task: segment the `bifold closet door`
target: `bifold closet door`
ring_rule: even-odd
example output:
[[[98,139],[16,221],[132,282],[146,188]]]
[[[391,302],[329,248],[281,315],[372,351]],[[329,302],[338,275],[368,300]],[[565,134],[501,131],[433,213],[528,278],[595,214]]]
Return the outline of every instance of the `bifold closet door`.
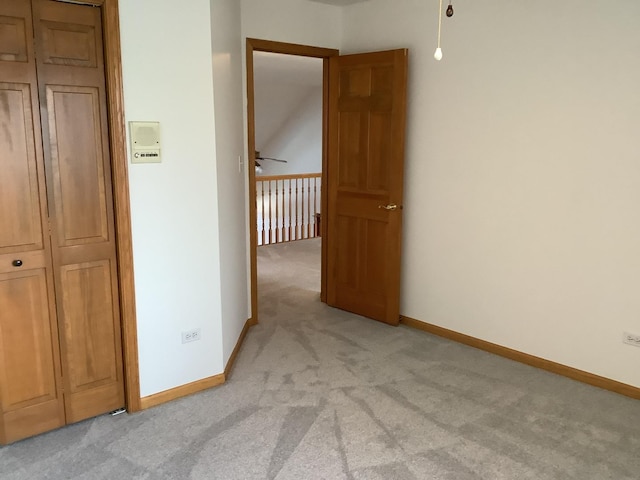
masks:
[[[31,4],[29,0],[13,0],[0,2],[0,164],[0,443],[7,443],[61,426],[65,424],[54,292],[53,272],[46,211],[46,197],[35,60],[32,23]]]
[[[33,0],[35,38],[45,166],[51,229],[53,268],[55,281],[66,416],[67,423],[75,422],[124,406],[124,390],[117,277],[117,268],[104,66],[100,8],[45,0]]]
[[[124,406],[124,393],[115,240],[100,8],[44,0],[13,0],[0,3],[0,210],[0,404],[0,443],[6,443],[113,410]]]

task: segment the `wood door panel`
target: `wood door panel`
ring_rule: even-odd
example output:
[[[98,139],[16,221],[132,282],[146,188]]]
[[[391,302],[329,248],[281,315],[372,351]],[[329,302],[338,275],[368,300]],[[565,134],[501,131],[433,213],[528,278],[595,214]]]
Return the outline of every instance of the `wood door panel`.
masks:
[[[384,110],[390,111],[392,104],[394,78],[394,69],[392,64],[382,66],[378,65],[371,68],[371,93],[375,96],[385,95],[387,101],[378,103],[378,106],[382,105],[383,103],[388,106]]]
[[[24,18],[10,16],[0,15],[0,61],[13,62],[28,62],[27,30]]]
[[[384,260],[387,256],[385,237],[386,233],[386,222],[377,220],[342,215],[337,219],[338,227],[341,233],[338,243],[338,257],[335,264],[337,269],[336,279],[335,300],[343,309],[374,318],[386,315],[386,303],[384,299],[389,286],[388,265]]]
[[[44,268],[13,273],[0,274],[0,304],[3,308],[0,326],[0,342],[2,349],[0,356],[0,373],[2,380],[2,411],[7,412],[57,398],[55,375],[55,363],[52,351],[52,342],[57,341],[53,335],[49,313],[48,294]]]
[[[0,216],[3,226],[0,230],[0,254],[24,251],[43,248],[42,226],[41,213],[33,120],[31,89],[30,84],[18,84],[0,83],[0,149],[3,153],[2,170],[2,187],[0,191]]]
[[[66,392],[75,393],[119,380],[117,370],[119,350],[116,345],[113,318],[118,314],[112,309],[113,299],[110,261],[103,261],[64,266],[61,271],[63,294],[62,306],[65,320],[63,362],[67,374],[65,378]]]
[[[340,215],[336,220],[341,235],[335,240],[338,244],[337,248],[336,271],[337,290],[340,291],[346,288],[357,291],[358,287],[359,277],[358,272],[360,268],[360,257],[358,254],[358,247],[360,243],[360,236],[359,219],[344,215]]]
[[[61,247],[109,241],[109,230],[107,220],[107,197],[105,189],[105,175],[102,138],[100,134],[101,124],[100,98],[98,89],[93,87],[75,87],[55,85],[48,85],[46,90],[48,113],[51,168],[56,209],[56,221],[58,242]]]
[[[59,383],[59,362],[54,311],[50,303],[52,297],[46,271],[42,268],[0,274],[0,386],[0,443],[8,443],[65,425],[65,418],[61,387]]]
[[[57,309],[65,392],[65,409],[68,422],[74,422],[124,406],[124,391],[117,275],[117,263],[107,119],[105,78],[100,9],[46,0],[33,0],[36,48],[38,52],[38,78],[42,121],[45,166],[48,188],[52,228],[51,239],[56,290],[58,297]]]
[[[0,424],[0,444],[7,444],[55,429],[65,425],[65,414],[63,404],[61,399],[55,399],[40,404],[31,406],[8,412],[3,417],[4,425]]]
[[[48,237],[47,209],[35,58],[34,52],[31,4],[29,0],[0,1],[0,118],[0,418],[0,443],[8,443],[61,426],[65,423],[62,387],[51,253]]]
[[[106,413],[124,407],[123,392],[122,386],[117,383],[112,382],[107,384],[99,386],[72,394],[65,398],[65,405],[66,419],[69,424],[74,423]]]
[[[340,85],[341,93],[343,96],[342,101],[350,97],[368,97],[371,90],[371,71],[367,66],[363,66],[341,71]]]
[[[339,134],[339,160],[337,165],[338,171],[337,179],[338,183],[337,188],[350,188],[357,189],[359,185],[361,159],[365,150],[367,138],[362,136],[362,130],[363,116],[358,112],[346,112],[340,114]]]
[[[121,407],[124,402],[114,218],[112,199],[100,9],[46,0],[15,0],[0,2],[0,144],[1,157],[0,188],[0,443],[10,442]]]
[[[403,183],[404,129],[406,105],[407,50],[350,55],[331,59],[330,71],[328,197],[328,267],[327,300],[330,305],[395,325],[399,320],[401,226]]]
[[[384,112],[374,112],[369,115],[369,126],[370,130],[368,151],[369,153],[366,165],[366,182],[367,191],[383,195],[388,195],[390,188],[390,180],[391,166],[389,161],[392,157],[392,141],[391,114]]]
[[[364,247],[362,250],[362,262],[364,266],[362,270],[362,283],[364,286],[363,290],[375,298],[384,298],[388,289],[393,287],[390,285],[391,277],[388,262],[385,260],[390,257],[387,248],[387,243],[385,238],[388,228],[387,221],[363,220],[365,231],[365,238]]]
[[[73,66],[79,67],[96,68],[98,61],[98,57],[96,49],[95,30],[93,26],[49,21],[42,21],[40,24],[42,30],[43,40],[43,63],[47,64]]]
[[[68,423],[77,422],[122,407],[124,403],[124,395],[119,313],[114,306],[118,304],[115,266],[109,259],[72,265],[66,265],[61,268],[61,286],[63,292],[62,305],[60,317],[64,318],[64,325],[61,329],[62,343],[62,363],[65,373],[65,406]]]

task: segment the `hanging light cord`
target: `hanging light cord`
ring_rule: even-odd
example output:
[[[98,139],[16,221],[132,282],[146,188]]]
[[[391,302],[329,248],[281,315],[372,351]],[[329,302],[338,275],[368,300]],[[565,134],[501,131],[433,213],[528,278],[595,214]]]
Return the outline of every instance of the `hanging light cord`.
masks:
[[[442,10],[443,0],[440,0],[439,5],[438,27],[438,33],[437,48],[440,48],[441,40],[441,32],[442,14]]]

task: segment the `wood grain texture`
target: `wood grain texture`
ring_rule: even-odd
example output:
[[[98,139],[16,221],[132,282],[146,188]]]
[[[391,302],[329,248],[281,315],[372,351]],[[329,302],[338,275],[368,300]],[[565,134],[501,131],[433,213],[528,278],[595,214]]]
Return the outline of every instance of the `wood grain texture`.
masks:
[[[105,74],[108,102],[108,117],[112,164],[114,206],[118,263],[118,276],[120,292],[120,309],[122,328],[126,403],[128,412],[135,412],[141,410],[137,331],[132,236],[128,172],[128,164],[122,69],[118,0],[95,0],[94,5],[102,7],[102,13],[104,42]]]
[[[53,182],[48,185],[54,191],[56,214],[52,217],[57,220],[58,245],[64,247],[94,243],[108,242],[110,238],[109,219],[113,214],[108,205],[111,195],[105,189],[112,184],[105,167],[110,167],[109,158],[103,158],[104,146],[101,141],[102,135],[96,134],[101,131],[101,101],[99,89],[95,87],[54,85],[48,84],[46,88],[46,98],[49,121],[51,166]]]
[[[62,426],[65,422],[61,387],[62,383],[59,377],[59,356],[55,315],[49,303],[50,293],[45,268],[36,268],[13,273],[0,274],[0,304],[3,308],[0,324],[0,383],[0,411],[3,415],[0,430],[0,443],[7,443]]]
[[[255,104],[253,51],[259,51],[304,56],[318,58],[323,58],[323,152],[322,156],[323,172],[322,184],[326,186],[327,144],[327,127],[328,123],[327,109],[329,93],[328,74],[329,58],[339,55],[339,50],[251,38],[246,38],[247,108],[248,152],[255,152]],[[258,323],[257,254],[258,237],[257,233],[256,190],[250,187],[249,192],[250,279],[251,287],[251,314],[250,322],[253,326]],[[323,241],[321,265],[321,300],[326,301],[325,287],[326,283],[326,252],[325,241]],[[248,169],[249,185],[255,185],[255,170],[250,163]],[[322,192],[321,204],[324,212],[327,212],[326,208],[327,202],[324,188]],[[323,238],[327,238],[324,229],[322,233]]]
[[[330,57],[323,57],[323,107],[322,130],[322,175],[321,184],[324,186],[321,198],[321,212],[323,212],[325,217],[325,221],[320,223],[320,230],[319,234],[323,239],[327,239],[327,234],[328,202],[327,186],[328,184],[328,153],[329,115],[328,117],[330,95],[329,86],[330,74],[329,76]],[[327,303],[328,253],[328,241],[321,241],[321,282],[320,301]],[[339,54],[337,51],[334,56]]]
[[[335,49],[319,47],[297,44],[266,40],[251,38],[247,38],[247,43],[252,45],[252,50],[257,51],[276,53],[302,56],[318,58],[328,58],[339,54],[339,51]]]
[[[28,62],[27,29],[27,19],[24,17],[4,15],[0,15],[0,61],[13,62]]]
[[[61,426],[65,421],[53,275],[47,216],[47,206],[35,56],[31,4],[30,0],[16,0],[0,3],[0,76],[0,149],[2,156],[0,177],[0,443],[8,443]]]
[[[327,244],[327,301],[329,305],[393,325],[397,324],[399,315],[404,147],[406,107],[407,49],[335,57],[330,60],[330,77],[328,175]],[[392,204],[398,205],[395,210],[387,210],[381,207]]]
[[[257,247],[258,243],[257,226],[257,203],[256,190],[253,188],[249,188],[249,226],[250,254],[251,316],[249,320],[252,326],[258,324],[259,320],[258,313],[258,293],[257,286],[258,282],[257,263]],[[253,56],[255,40],[247,39],[246,44],[246,65],[247,87],[247,120],[248,142],[248,152],[255,152],[255,116],[254,83],[254,71]],[[255,185],[256,175],[252,163],[248,161],[249,186]]]
[[[40,192],[38,183],[38,161],[34,139],[39,137],[34,130],[34,113],[38,117],[32,108],[32,92],[30,83],[0,83],[0,118],[3,128],[0,138],[0,149],[3,153],[2,170],[2,187],[0,191],[0,216],[2,223],[0,230],[0,255],[4,254],[43,249],[43,234],[40,203]]]
[[[225,374],[223,373],[181,386],[142,398],[141,401],[141,408],[142,410],[150,408],[205,390],[221,385],[225,382]]]
[[[111,160],[108,135],[107,98],[103,50],[101,10],[93,7],[42,0],[32,0],[34,29],[37,55],[38,78],[49,211],[52,228],[51,240],[54,276],[56,287],[58,323],[64,387],[64,398],[67,423],[72,423],[125,406],[121,331],[120,320]]]
[[[594,386],[636,399],[640,399],[640,388],[597,375],[512,349],[428,323],[401,315],[400,324],[413,328],[485,351],[493,354],[566,377],[580,382]]]
[[[119,289],[121,301],[112,303],[110,308],[120,314],[123,320],[122,337],[125,351],[127,408],[130,412],[140,410],[135,302],[133,277],[127,160],[118,10],[118,0],[90,0],[79,2],[60,0],[49,2],[34,0],[34,4],[48,11],[56,10],[61,3],[78,3],[101,7],[103,32],[83,46],[79,37],[95,34],[97,26],[83,24],[69,27],[68,17],[43,20],[45,43],[50,43],[41,56],[44,64],[57,69],[70,66],[88,69],[97,66],[99,51],[103,51],[107,69],[101,73],[106,82],[108,109],[103,107],[97,112],[95,100],[90,101],[94,127],[97,120],[109,126],[109,134],[94,139],[93,154],[111,153],[112,186],[102,188],[98,179],[99,204],[104,205],[112,190],[115,219],[115,230],[111,219],[111,231],[104,232],[104,215],[99,215],[99,238],[107,238],[116,245],[119,269],[114,261],[110,261],[109,289],[117,294]],[[2,151],[13,152],[11,170],[13,178],[7,184],[9,168],[3,170],[1,191],[5,193],[10,190],[7,185],[19,186],[21,191],[31,194],[31,206],[24,202],[19,209],[15,201],[11,209],[16,211],[10,228],[0,228],[6,237],[4,253],[0,251],[0,272],[11,273],[16,252],[24,263],[23,273],[52,264],[49,240],[43,243],[42,232],[49,233],[46,199],[45,189],[44,168],[39,164],[33,165],[33,158],[42,158],[42,142],[40,138],[40,128],[31,128],[31,134],[22,135],[24,142],[19,142],[14,130],[11,134],[13,145],[11,150],[3,146]],[[0,14],[0,72],[6,96],[0,102],[16,105],[16,92],[23,96],[23,115],[32,115],[34,120],[24,122],[25,126],[41,125],[32,41],[25,41],[34,37],[30,0],[16,0],[2,3]],[[20,415],[18,411],[10,412],[9,423],[15,427],[7,429],[4,421],[0,422],[0,444],[12,441],[60,426],[65,421],[62,400],[62,381],[57,381],[59,406],[47,406],[48,412],[44,416],[31,406]],[[49,272],[46,276],[47,293],[51,295],[49,318],[56,373],[61,371],[53,281]],[[84,254],[75,248],[61,255],[68,265],[82,263]],[[51,90],[52,98],[62,93],[61,111],[70,106],[68,93],[77,93],[81,104],[87,92],[71,91],[55,92]],[[68,420],[73,421],[96,414],[87,409],[69,409]],[[68,238],[88,238],[85,232],[75,230]],[[84,193],[66,190],[67,197],[85,197]],[[69,143],[76,130],[68,129],[64,142]],[[74,173],[68,169],[64,174],[67,186]],[[96,10],[86,9],[82,15],[86,18],[95,15]],[[110,396],[119,398],[115,403],[122,405],[122,386],[120,392]],[[77,87],[65,80],[62,90]],[[120,340],[120,333],[114,330],[111,338]],[[86,361],[85,367],[94,369],[93,360]],[[75,226],[75,212],[68,225]],[[89,405],[96,403],[96,398],[86,399]],[[120,362],[124,354],[114,351]],[[33,220],[40,207],[40,220]],[[55,100],[48,105],[55,111]],[[80,241],[72,247],[77,247],[87,242]],[[9,220],[9,214],[0,218]],[[16,232],[16,225],[27,225],[19,228]],[[13,151],[15,146],[23,152]],[[99,45],[103,37],[105,45]],[[19,159],[27,159],[27,165]],[[3,207],[9,205],[2,200]],[[32,246],[41,248],[33,251]],[[12,68],[6,68],[9,61]],[[25,186],[25,179],[31,184]],[[99,171],[98,178],[104,175]]]

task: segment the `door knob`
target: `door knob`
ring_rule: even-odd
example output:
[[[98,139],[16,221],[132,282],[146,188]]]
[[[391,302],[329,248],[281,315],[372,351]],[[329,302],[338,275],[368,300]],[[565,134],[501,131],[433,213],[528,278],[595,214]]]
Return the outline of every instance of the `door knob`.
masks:
[[[12,264],[14,267],[21,267],[23,265],[23,261],[19,259],[17,259],[13,261]]]
[[[378,208],[380,209],[391,210],[395,210],[399,207],[395,204],[390,204],[386,205],[379,205]]]

